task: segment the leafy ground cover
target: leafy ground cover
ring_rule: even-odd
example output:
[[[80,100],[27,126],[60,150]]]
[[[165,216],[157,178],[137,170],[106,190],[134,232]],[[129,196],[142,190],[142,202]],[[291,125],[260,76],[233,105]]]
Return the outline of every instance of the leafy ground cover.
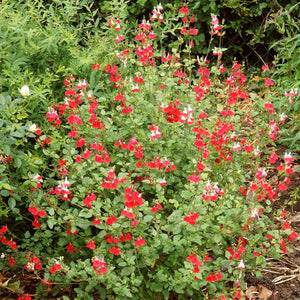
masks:
[[[257,77],[247,76],[246,71],[238,61],[232,61],[232,66],[224,66],[221,61],[224,48],[211,48],[211,63],[207,57],[193,57],[192,50],[195,46],[194,37],[198,34],[193,15],[185,3],[177,10],[166,10],[160,5],[155,6],[149,20],[141,20],[134,30],[127,24],[122,4],[114,3],[101,40],[101,54],[90,65],[61,79],[60,89],[34,109],[35,115],[47,104],[47,109],[40,118],[32,119],[28,113],[39,96],[26,83],[17,87],[20,97],[4,93],[1,97],[1,119],[3,130],[1,151],[1,213],[4,217],[0,228],[1,252],[0,267],[8,271],[2,273],[2,290],[21,294],[19,299],[31,299],[30,292],[38,299],[54,297],[65,299],[119,299],[123,298],[142,299],[194,298],[201,299],[231,299],[252,298],[260,292],[247,289],[247,284],[252,282],[255,289],[257,278],[265,274],[272,275],[270,261],[292,257],[291,249],[297,250],[297,228],[298,172],[297,154],[277,146],[281,128],[290,117],[293,121],[294,115],[289,109],[298,98],[296,87],[282,95],[276,88],[271,69],[266,63]],[[212,15],[210,27],[211,39],[219,39],[224,35],[223,26],[216,15]],[[168,38],[168,33],[178,37],[177,47],[162,48],[162,40]],[[24,276],[12,282],[11,275],[21,270]],[[34,289],[26,290],[28,283],[35,280]],[[294,277],[285,279],[297,280],[298,272],[295,268]]]

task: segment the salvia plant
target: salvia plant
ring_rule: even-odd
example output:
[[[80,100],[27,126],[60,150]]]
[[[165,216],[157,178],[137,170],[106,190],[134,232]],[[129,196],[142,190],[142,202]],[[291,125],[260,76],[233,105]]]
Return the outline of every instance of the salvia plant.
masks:
[[[35,140],[34,149],[47,164],[35,173],[31,170],[23,180],[31,226],[19,243],[7,224],[1,224],[0,235],[2,253],[0,263],[13,269],[24,268],[27,273],[34,272],[41,282],[37,292],[40,298],[48,296],[45,291],[49,285],[55,295],[64,286],[73,285],[77,299],[94,299],[94,294],[101,298],[166,299],[176,294],[180,298],[191,297],[199,299],[243,299],[245,289],[244,276],[247,271],[260,275],[260,268],[265,266],[267,257],[277,258],[288,251],[288,244],[299,237],[289,223],[286,210],[272,212],[272,204],[290,184],[289,174],[293,173],[293,155],[287,152],[283,155],[277,155],[275,144],[280,128],[286,117],[283,112],[277,113],[270,99],[248,91],[248,80],[240,63],[233,60],[231,68],[225,68],[221,61],[223,49],[217,48],[211,50],[216,62],[210,63],[206,57],[192,57],[193,39],[197,34],[193,16],[186,3],[173,16],[160,5],[155,7],[149,19],[141,20],[135,33],[127,31],[126,23],[116,6],[115,12],[107,18],[106,51],[91,67],[89,78],[79,78],[69,73],[63,81],[66,99],[59,99],[48,108],[44,125],[32,123],[26,126],[31,138]],[[160,41],[168,32],[178,36],[178,48],[165,49],[160,48]],[[212,39],[222,36],[223,28],[216,15],[212,15],[210,34]],[[266,91],[272,90],[274,84],[266,64],[263,68]],[[9,170],[14,162],[11,157],[1,154],[2,168]],[[278,180],[274,181],[268,172],[270,166],[277,168]],[[30,97],[30,87],[24,86],[19,90],[23,97]],[[291,93],[285,99],[287,106],[297,93]],[[277,225],[270,216],[274,213],[280,221]],[[29,295],[21,295],[20,299],[30,299]],[[12,186],[8,193],[15,193]]]

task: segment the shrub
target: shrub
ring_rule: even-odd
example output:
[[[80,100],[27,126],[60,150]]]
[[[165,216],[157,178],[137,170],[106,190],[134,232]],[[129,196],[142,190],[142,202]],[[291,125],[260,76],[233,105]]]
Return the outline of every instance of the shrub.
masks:
[[[103,42],[108,47],[91,68],[89,78],[85,79],[70,75],[64,79],[65,99],[51,104],[46,115],[48,122],[38,132],[40,124],[30,127],[37,136],[35,148],[42,152],[43,165],[40,172],[28,174],[27,184],[35,183],[28,191],[28,210],[31,215],[33,230],[27,230],[21,243],[17,246],[12,232],[4,226],[0,229],[2,245],[7,249],[1,263],[26,267],[29,272],[35,271],[45,285],[53,285],[53,293],[59,293],[62,285],[76,284],[77,299],[93,299],[92,293],[104,298],[112,295],[117,298],[150,299],[169,298],[174,292],[181,298],[188,297],[225,299],[230,295],[239,299],[243,293],[245,271],[260,273],[259,268],[266,266],[266,257],[278,257],[287,251],[286,242],[297,238],[297,234],[285,220],[286,212],[275,212],[285,224],[278,227],[269,217],[272,212],[271,205],[290,182],[288,175],[293,172],[293,156],[289,153],[279,160],[275,147],[280,125],[284,120],[277,115],[269,98],[266,102],[258,94],[248,91],[247,79],[242,67],[236,60],[228,71],[221,63],[222,49],[214,48],[217,63],[209,63],[206,58],[192,57],[191,52],[197,32],[187,5],[182,5],[176,16],[164,11],[161,6],[156,7],[150,21],[142,20],[133,38],[127,38],[126,25],[116,4],[114,14],[107,19],[109,26]],[[178,36],[178,48],[169,53],[160,48],[160,40],[168,30]],[[223,35],[217,16],[213,16],[210,32],[213,38]],[[278,182],[272,182],[265,167],[278,162]],[[265,83],[268,88],[274,84],[268,76]]]

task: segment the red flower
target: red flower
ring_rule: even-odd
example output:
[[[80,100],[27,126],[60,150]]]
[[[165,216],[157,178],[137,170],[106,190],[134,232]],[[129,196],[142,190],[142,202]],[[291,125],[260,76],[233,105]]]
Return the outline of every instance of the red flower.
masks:
[[[189,13],[189,9],[187,4],[185,7],[183,3],[182,6],[179,10],[179,13],[185,13],[183,14],[188,15]]]
[[[81,147],[85,145],[86,143],[85,139],[82,137],[77,141],[76,145],[77,147]]]
[[[273,86],[274,84],[270,77],[267,77],[265,81],[265,85],[268,86]]]
[[[219,280],[223,279],[222,278],[222,275],[219,271],[217,274],[213,273],[211,274],[210,272],[206,279],[208,282],[213,282]]]
[[[111,253],[118,256],[119,254],[120,256],[120,251],[119,246],[117,249],[114,244],[113,246],[109,251],[109,253]]]
[[[93,70],[98,69],[100,69],[100,67],[99,63],[96,63],[96,64],[92,66],[92,68]]]
[[[109,216],[106,221],[106,222],[108,225],[112,225],[113,223],[117,222],[117,218],[113,215],[111,216]]]
[[[127,233],[125,237],[126,241],[130,241],[132,238],[130,234],[131,233]]]
[[[135,242],[135,247],[139,247],[140,246],[145,245],[145,241],[142,237],[141,235]]]
[[[282,163],[277,167],[278,172],[279,171],[284,171],[284,167]]]
[[[38,209],[36,207],[30,206],[28,209],[28,210],[33,216],[38,215]]]
[[[35,219],[32,223],[33,226],[37,228],[40,228],[41,226],[41,224],[36,220]]]
[[[256,191],[258,188],[258,187],[256,183],[252,183],[250,187],[251,192],[252,191]]]
[[[191,263],[199,267],[201,266],[201,262],[199,260],[196,256],[195,254],[191,253],[187,258],[188,261],[193,262]]]
[[[157,212],[157,208],[155,206],[154,204],[151,210],[152,213],[156,213]]]
[[[87,243],[86,247],[91,249],[95,249],[96,247],[94,240],[90,241],[92,242]]]
[[[205,165],[202,164],[202,162],[199,162],[197,165],[197,169],[200,173],[201,172],[205,169]]]
[[[98,256],[96,256],[91,259],[91,260],[93,264],[93,268],[96,272],[97,270],[98,275],[99,275],[103,274],[107,272],[106,263],[103,258],[101,261]]]
[[[99,217],[95,217],[94,221],[93,219],[93,224],[96,225],[100,225],[101,223],[101,219]]]
[[[195,273],[199,273],[200,271],[200,269],[198,265],[195,265],[194,268],[193,272]]]
[[[283,210],[280,217],[285,218],[287,218],[287,212],[284,210]]]
[[[295,230],[289,235],[288,239],[290,239],[288,240],[292,242],[294,240],[298,238],[298,235]]]
[[[39,212],[38,216],[39,214],[39,217],[45,217],[46,215],[44,208]]]
[[[136,167],[139,168],[143,167],[142,166],[142,162],[140,160],[137,164],[136,162]]]
[[[292,229],[291,228],[288,222],[289,221],[286,221],[283,226],[283,229],[288,230]]]
[[[53,274],[57,272],[55,271],[61,270],[61,265],[57,262],[55,262],[53,266],[49,269],[49,272]]]
[[[195,211],[193,214],[188,214],[188,215],[184,217],[184,221],[190,223],[191,225],[195,225],[196,224],[196,220],[200,217],[199,216]]]
[[[88,159],[91,155],[92,153],[87,147],[82,155],[82,158],[84,159]]]
[[[81,161],[81,157],[78,153],[76,158],[75,161],[75,162],[79,163]]]
[[[32,299],[30,295],[28,294],[27,294],[23,297],[24,296],[20,296],[19,295],[18,300],[31,300]]]
[[[71,231],[71,227],[69,227],[67,231],[67,234],[71,235],[75,235],[79,232],[75,230],[74,232]]]
[[[75,252],[76,252],[74,247],[71,242],[66,246],[66,248],[70,253]]]
[[[52,282],[48,280],[43,279],[41,282],[42,283],[49,287],[52,285]]]
[[[211,260],[210,257],[209,257],[205,254],[204,260],[205,262],[209,262]]]
[[[268,70],[269,66],[268,68],[268,63],[265,64],[265,65],[260,68],[264,71],[267,70]]]
[[[9,264],[11,267],[15,266],[15,261],[12,255],[10,255],[9,260]]]
[[[195,27],[194,28],[190,28],[189,33],[191,35],[197,35],[198,33]]]

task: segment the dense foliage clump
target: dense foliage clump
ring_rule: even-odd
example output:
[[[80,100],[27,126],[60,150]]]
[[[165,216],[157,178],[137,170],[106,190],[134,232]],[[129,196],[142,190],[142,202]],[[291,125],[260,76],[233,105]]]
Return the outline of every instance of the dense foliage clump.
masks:
[[[59,293],[61,286],[74,284],[77,299],[93,299],[95,294],[104,299],[109,296],[119,298],[148,299],[169,298],[171,294],[212,299],[239,299],[245,296],[244,276],[246,271],[260,273],[259,268],[265,266],[267,257],[277,258],[288,251],[288,243],[298,238],[298,233],[288,224],[286,210],[272,211],[271,205],[290,184],[290,176],[294,171],[294,155],[289,151],[279,158],[276,147],[280,131],[298,94],[295,88],[283,95],[276,93],[272,71],[267,64],[263,65],[259,79],[260,85],[249,78],[242,64],[233,59],[230,68],[222,63],[224,48],[214,46],[213,41],[224,37],[224,26],[216,15],[212,15],[209,32],[211,39],[206,56],[194,56],[199,32],[188,4],[183,4],[176,10],[167,10],[160,3],[153,8],[149,19],[140,20],[134,30],[126,21],[126,4],[113,3],[110,14],[102,28],[107,30],[98,35],[95,22],[91,36],[82,36],[64,27],[52,32],[54,40],[58,40],[57,34],[71,34],[55,48],[52,59],[40,72],[26,51],[22,52],[27,59],[18,68],[27,68],[24,76],[18,75],[15,83],[11,83],[12,74],[6,75],[0,100],[3,131],[1,149],[1,211],[2,217],[0,235],[2,253],[0,264],[13,270],[24,267],[28,273],[34,272],[41,282],[37,292],[42,297],[50,285],[54,294]],[[32,24],[28,22],[28,41],[16,48],[18,52],[30,42],[35,43],[37,52],[44,59],[40,47],[45,42],[44,35],[30,41],[29,34]],[[70,29],[80,15],[78,6],[66,6],[70,19]],[[176,47],[164,47],[169,33],[177,37]],[[276,166],[276,182],[268,173],[269,166]],[[59,18],[63,16],[58,5],[52,5]],[[283,222],[279,225],[273,221],[272,214]],[[79,51],[80,44],[84,44],[85,54]],[[280,100],[280,112],[273,104]],[[68,51],[69,55],[63,54],[59,47]],[[42,24],[40,33],[49,25]],[[15,224],[22,224],[21,231]]]

